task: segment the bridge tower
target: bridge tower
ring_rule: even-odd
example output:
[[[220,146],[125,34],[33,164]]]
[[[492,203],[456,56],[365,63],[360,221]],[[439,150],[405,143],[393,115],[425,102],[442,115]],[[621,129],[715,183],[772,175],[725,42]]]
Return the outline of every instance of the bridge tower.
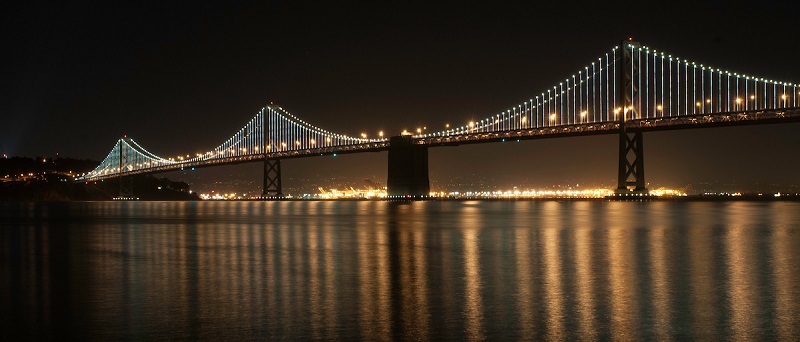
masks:
[[[406,198],[419,199],[428,197],[430,193],[430,187],[428,169],[428,151],[427,146],[423,145],[414,144],[414,139],[410,136],[403,135],[391,137],[389,141],[387,189],[388,195],[392,198]]]
[[[283,198],[281,179],[281,166],[280,159],[272,159],[268,158],[268,151],[266,147],[273,143],[269,140],[271,125],[268,121],[266,108],[271,108],[275,104],[271,102],[261,109],[261,131],[263,132],[261,142],[261,146],[265,147],[263,150],[264,159],[264,168],[262,194],[262,199],[272,199]]]
[[[621,42],[621,53],[618,77],[619,90],[617,108],[619,112],[620,133],[619,138],[619,162],[617,195],[636,194],[647,194],[644,172],[643,145],[642,131],[628,131],[625,124],[626,118],[637,119],[640,115],[640,109],[636,105],[639,101],[639,92],[638,85],[634,80],[639,80],[639,62],[632,57],[634,49],[638,48],[639,44],[630,40]]]
[[[118,177],[119,185],[119,191],[118,198],[123,200],[134,199],[133,186],[133,176],[128,176],[122,175],[125,169],[125,165],[131,164],[133,163],[130,148],[128,148],[127,154],[124,147],[128,145],[124,143],[125,138],[119,140],[119,158],[118,162],[120,177]]]

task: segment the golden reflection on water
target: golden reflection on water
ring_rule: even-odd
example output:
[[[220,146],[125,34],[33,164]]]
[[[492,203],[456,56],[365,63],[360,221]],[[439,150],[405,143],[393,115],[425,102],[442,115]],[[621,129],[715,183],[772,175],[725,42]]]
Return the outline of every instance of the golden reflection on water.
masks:
[[[585,213],[588,209],[586,203],[581,203],[580,212],[585,214],[576,216],[575,226],[572,230],[572,237],[575,247],[576,287],[577,305],[577,319],[579,323],[579,329],[578,334],[588,340],[596,340],[597,338],[595,299],[596,276],[593,272],[592,266],[594,261],[592,257],[592,249],[593,247],[591,234],[592,230],[596,228],[591,216]]]
[[[288,222],[284,224],[278,224],[277,228],[278,238],[278,247],[275,252],[279,254],[277,268],[274,275],[279,282],[274,290],[275,292],[276,300],[282,304],[274,314],[279,318],[280,325],[280,329],[287,332],[293,331],[297,320],[283,320],[281,316],[292,317],[296,315],[294,311],[297,305],[303,303],[297,303],[299,299],[293,295],[292,290],[296,284],[292,281],[302,279],[291,263],[292,255],[295,250],[291,248],[291,239],[293,232]],[[286,215],[284,208],[280,208],[279,215]]]
[[[702,337],[706,339],[718,336],[716,327],[720,320],[720,307],[723,293],[721,289],[717,288],[720,278],[717,273],[719,245],[715,243],[714,221],[720,217],[714,213],[714,207],[712,203],[701,202],[689,209],[686,218],[703,218],[710,221],[696,219],[691,229],[684,230],[689,236],[684,240],[688,242],[689,279],[691,299],[690,304],[692,330],[696,332]]]
[[[437,328],[447,331],[465,330],[457,325],[454,323],[461,321],[463,317],[463,310],[459,305],[462,299],[457,297],[460,285],[460,282],[454,281],[445,281],[439,282],[441,289],[439,299],[441,302],[441,309],[437,311],[441,317],[440,324]],[[456,241],[455,234],[450,234],[445,231],[435,231],[434,236],[437,236],[440,241],[441,247],[441,268],[440,275],[441,279],[459,279],[463,271],[459,261],[455,258],[459,256],[460,241]],[[435,279],[432,274],[431,280]]]
[[[376,279],[375,274],[375,269],[368,266],[372,260],[376,260],[374,255],[377,251],[375,245],[367,243],[375,233],[373,230],[362,230],[358,232],[358,240],[363,242],[357,245],[358,250],[357,254],[359,263],[359,280],[360,292],[359,290],[360,327],[362,336],[380,336],[377,327],[379,327],[377,298],[379,298],[376,283],[381,279]]]
[[[483,307],[482,303],[480,266],[479,253],[479,238],[478,229],[469,226],[475,221],[479,221],[477,210],[475,207],[465,207],[462,212],[462,216],[466,224],[463,233],[464,259],[465,286],[464,313],[466,321],[467,339],[474,341],[485,340],[483,322]]]
[[[669,278],[670,270],[670,264],[666,262],[668,261],[666,248],[671,247],[668,242],[666,236],[666,229],[660,221],[652,225],[648,233],[648,247],[649,251],[652,288],[654,319],[655,331],[657,339],[662,341],[668,340],[671,335],[671,329],[670,325],[672,312],[670,286],[672,285]],[[657,205],[663,205],[663,203],[657,203]]]
[[[276,296],[277,282],[277,277],[274,275],[278,267],[278,261],[274,252],[278,250],[278,241],[276,241],[274,233],[265,229],[259,229],[258,232],[264,235],[264,242],[262,246],[264,262],[261,272],[256,273],[253,276],[261,278],[266,282],[265,286],[258,291],[264,292],[264,300],[258,304],[263,304],[266,318],[272,318],[271,316],[279,310]],[[266,215],[272,215],[270,206],[264,205],[262,208]]]
[[[517,290],[518,294],[517,305],[520,332],[520,336],[534,336],[534,312],[533,275],[534,272],[531,259],[537,254],[530,242],[530,228],[517,228],[515,231],[515,240],[517,284]],[[517,226],[524,226],[520,223],[528,223],[526,222],[518,222]]]
[[[745,341],[752,341],[758,339],[758,334],[755,333],[755,327],[760,322],[757,316],[756,297],[757,285],[755,281],[752,267],[755,261],[752,243],[756,238],[749,221],[756,213],[751,212],[751,207],[742,205],[742,203],[733,203],[723,215],[727,222],[726,226],[730,227],[726,232],[723,242],[727,257],[726,266],[729,279],[728,288],[729,311],[730,315],[729,332],[734,340]]]
[[[413,340],[542,340],[648,340],[692,339],[709,340],[796,340],[800,331],[796,313],[800,311],[800,233],[800,206],[793,202],[770,203],[542,201],[538,202],[422,202],[403,204],[382,202],[84,203],[71,210],[86,217],[73,224],[57,216],[66,212],[55,205],[18,205],[19,225],[0,224],[0,300],[2,313],[13,326],[37,327],[43,338],[61,336],[53,327],[70,326],[83,339],[192,339]],[[50,321],[55,316],[67,322]]]
[[[378,334],[364,336],[377,336],[379,340],[387,340],[391,339],[392,333],[392,289],[390,260],[391,254],[389,237],[386,231],[374,230],[375,242],[373,243],[377,252],[372,260],[367,260],[365,265],[360,267],[375,267],[377,275],[377,314],[375,317],[377,321]],[[357,241],[358,245],[365,242]],[[364,281],[375,281],[366,279]]]
[[[610,297],[608,299],[611,310],[610,330],[614,340],[626,340],[630,341],[639,340],[638,317],[637,305],[639,304],[638,292],[639,286],[635,270],[637,261],[634,256],[636,244],[635,230],[630,227],[631,223],[627,216],[621,213],[624,209],[624,203],[613,202],[608,205],[610,213],[618,218],[608,228],[608,254]]]
[[[316,224],[309,226],[306,244],[309,250],[309,305],[311,313],[311,321],[312,339],[319,340],[323,338],[323,330],[326,325],[324,314],[326,312],[321,308],[325,304],[325,299],[322,293],[323,289],[321,283],[324,279],[321,273],[321,258],[324,251],[319,244],[320,239],[319,234],[320,227]]]
[[[563,277],[560,256],[559,252],[562,244],[560,240],[560,226],[563,219],[560,215],[547,215],[546,219],[542,221],[543,257],[542,255],[544,279],[543,288],[545,297],[547,318],[547,340],[565,340],[564,321],[564,294],[562,290],[562,281]],[[546,212],[559,212],[558,207],[562,205],[557,202],[546,202],[544,208]]]
[[[778,340],[789,341],[800,336],[800,320],[797,315],[800,311],[800,281],[798,274],[800,267],[797,256],[798,250],[796,226],[800,220],[790,213],[800,211],[800,206],[795,203],[785,203],[782,207],[773,206],[770,214],[774,221],[775,228],[770,235],[771,265],[771,271],[773,275],[774,291],[774,312],[775,319],[774,326]]]
[[[430,313],[428,308],[430,308],[428,288],[428,276],[426,268],[428,262],[426,252],[427,241],[424,231],[416,228],[413,234],[414,262],[414,277],[416,281],[415,288],[415,298],[414,306],[415,316],[414,322],[415,338],[422,340],[429,340],[429,335],[428,328],[430,324]]]
[[[335,319],[338,308],[336,297],[336,277],[337,275],[336,270],[334,240],[333,232],[334,228],[331,222],[320,219],[320,228],[323,242],[321,247],[322,251],[321,259],[324,266],[324,273],[323,277],[324,287],[324,322],[325,322],[327,338],[331,339],[336,337],[336,323]],[[323,213],[328,212],[332,203],[322,203]]]
[[[416,320],[414,309],[416,308],[415,303],[415,292],[422,289],[417,287],[416,280],[413,273],[413,247],[411,241],[410,232],[406,231],[395,232],[398,245],[398,249],[406,253],[398,253],[400,284],[404,284],[394,291],[400,292],[400,304],[403,309],[401,317],[398,317],[402,323],[402,331],[409,332],[409,334],[415,330]]]

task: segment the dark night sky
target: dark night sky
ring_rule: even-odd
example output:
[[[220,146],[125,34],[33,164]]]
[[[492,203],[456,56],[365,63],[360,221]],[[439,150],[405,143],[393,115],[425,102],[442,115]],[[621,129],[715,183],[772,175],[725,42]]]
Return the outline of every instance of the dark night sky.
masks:
[[[367,132],[374,137],[380,129],[392,134],[421,125],[439,129],[446,123],[461,123],[502,110],[549,88],[629,36],[648,46],[723,69],[792,82],[800,81],[797,14],[800,9],[793,1],[698,1],[688,3],[664,2],[659,5],[609,3],[543,5],[530,2],[525,6],[487,2],[452,2],[452,6],[395,2],[305,4],[280,1],[208,5],[200,2],[8,2],[0,6],[3,46],[0,50],[0,153],[31,156],[52,154],[101,160],[119,137],[125,133],[162,157],[207,150],[227,138],[268,101],[275,101],[294,114],[318,126],[351,135]],[[679,186],[702,182],[774,183],[787,186],[798,183],[800,161],[795,150],[800,144],[800,124],[777,125],[649,133],[645,135],[647,180],[654,185]],[[579,182],[612,184],[616,173],[616,136],[605,136],[529,141],[517,144],[489,144],[430,150],[431,181],[442,181],[446,175],[480,174],[506,187],[509,179],[525,179],[538,186]],[[329,173],[362,177],[377,175],[385,177],[386,153],[286,161],[283,176],[306,177]],[[202,170],[209,177],[224,171],[258,175],[258,164]]]

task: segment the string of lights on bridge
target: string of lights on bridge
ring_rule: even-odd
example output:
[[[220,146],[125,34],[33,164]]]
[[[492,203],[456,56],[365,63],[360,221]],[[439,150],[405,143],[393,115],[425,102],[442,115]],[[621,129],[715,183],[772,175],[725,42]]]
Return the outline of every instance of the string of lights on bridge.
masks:
[[[578,127],[591,124],[616,123],[621,120],[676,118],[707,114],[732,113],[782,108],[796,108],[800,102],[800,86],[795,83],[782,82],[711,67],[630,42],[624,45],[625,50],[615,47],[564,80],[536,96],[504,111],[452,128],[447,124],[443,130],[431,133],[417,129],[416,134],[405,131],[401,133],[418,139],[459,137],[476,133],[492,133],[564,127]],[[338,151],[372,150],[387,146],[388,142],[381,131],[378,138],[370,138],[364,133],[357,137],[332,132],[313,125],[271,103],[258,111],[243,127],[222,143],[206,152],[166,158],[160,157],[148,151],[132,139],[125,137],[119,140],[99,166],[78,179],[87,180],[100,179],[122,173],[175,170],[187,167],[301,155],[334,154]],[[623,53],[629,53],[633,62],[631,68],[632,81],[638,90],[630,93],[632,106],[625,108],[617,107],[620,86],[618,74]]]
[[[620,84],[617,75],[619,65],[620,49],[616,47],[560,83],[532,98],[506,110],[479,120],[473,120],[459,127],[450,128],[448,123],[444,130],[423,134],[418,129],[416,136],[421,138],[455,136],[472,133],[486,133],[618,121],[622,112],[626,119],[664,118],[711,113],[748,111],[753,110],[797,107],[800,101],[800,88],[798,84],[767,79],[729,71],[704,65],[646,47],[630,44],[625,47],[631,52],[639,71],[632,74],[640,94],[631,94],[633,105],[627,108],[616,107]]]
[[[177,168],[182,165],[190,165],[205,161],[220,160],[248,156],[258,156],[271,153],[324,149],[331,147],[366,144],[386,141],[386,139],[370,139],[364,134],[360,137],[354,137],[325,130],[300,119],[278,106],[269,105],[263,108],[246,124],[228,139],[216,147],[204,153],[196,153],[194,157],[189,155],[166,158],[159,157],[143,148],[132,139],[126,137],[119,140],[99,166],[81,178],[88,180],[99,177],[140,170],[170,167]]]

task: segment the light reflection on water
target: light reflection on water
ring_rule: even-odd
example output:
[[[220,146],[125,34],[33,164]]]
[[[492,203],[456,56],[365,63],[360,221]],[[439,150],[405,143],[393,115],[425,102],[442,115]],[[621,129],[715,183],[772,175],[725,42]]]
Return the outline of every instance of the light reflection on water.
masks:
[[[16,332],[35,338],[55,338],[68,335],[80,339],[415,339],[499,340],[522,339],[565,339],[662,340],[674,338],[757,340],[796,340],[800,331],[800,255],[800,203],[790,202],[639,202],[558,201],[472,202],[159,202],[0,203],[0,311],[4,341]]]

